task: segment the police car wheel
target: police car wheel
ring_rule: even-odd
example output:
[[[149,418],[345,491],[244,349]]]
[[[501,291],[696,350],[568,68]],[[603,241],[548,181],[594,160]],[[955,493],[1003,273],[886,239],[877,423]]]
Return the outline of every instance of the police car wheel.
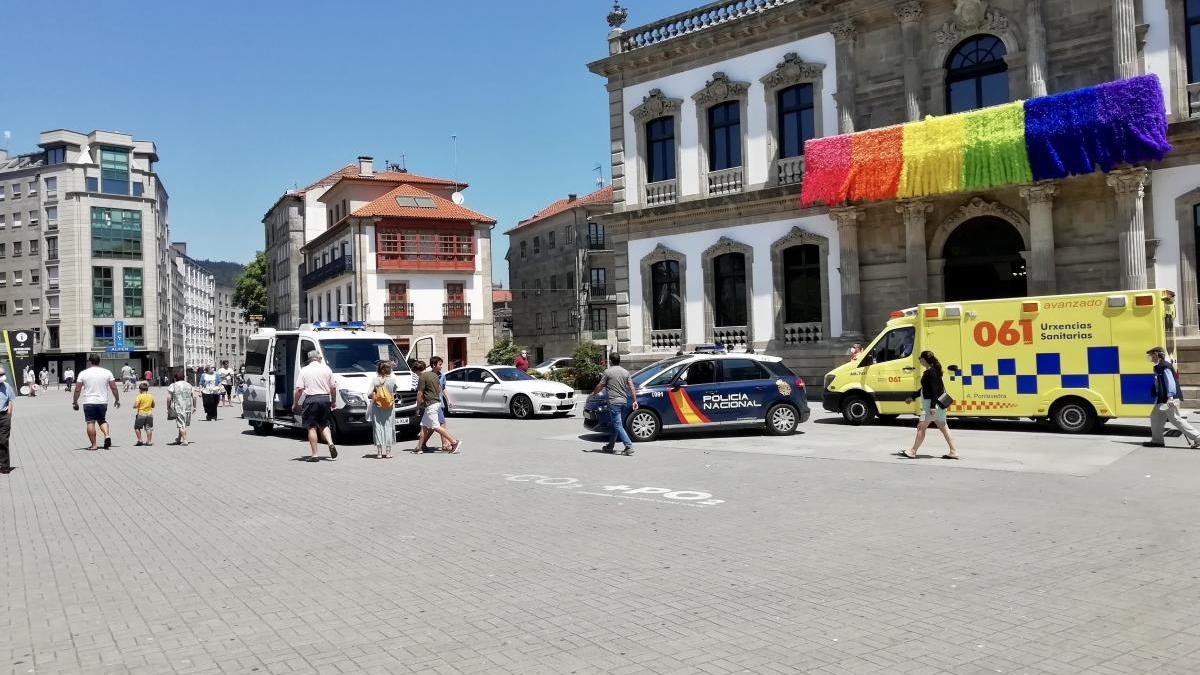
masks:
[[[534,410],[532,402],[526,395],[516,395],[513,399],[510,405],[510,411],[514,418],[525,420],[533,417]]]
[[[1051,412],[1051,419],[1056,427],[1064,433],[1085,433],[1091,430],[1096,421],[1096,414],[1089,403],[1080,399],[1068,398],[1055,404]]]
[[[656,440],[659,434],[661,427],[658,417],[654,412],[644,409],[639,409],[630,414],[626,421],[627,429],[632,440],[636,442],[650,442]]]
[[[841,406],[841,412],[845,421],[850,424],[856,426],[867,424],[873,421],[877,413],[873,402],[865,396],[858,394],[851,394],[843,399]]]
[[[797,431],[799,415],[795,407],[791,405],[781,403],[773,406],[769,409],[766,416],[767,424],[767,430],[770,435],[790,435]]]

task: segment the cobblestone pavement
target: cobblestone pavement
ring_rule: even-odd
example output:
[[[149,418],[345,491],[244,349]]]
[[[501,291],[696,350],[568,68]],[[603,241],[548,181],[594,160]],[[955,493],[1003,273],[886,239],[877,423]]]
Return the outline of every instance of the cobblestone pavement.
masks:
[[[1098,437],[1065,437],[1031,425],[978,425],[957,431],[964,461],[903,461],[890,456],[911,439],[912,423],[852,430],[821,414],[797,437],[777,439],[748,434],[682,437],[639,447],[633,458],[591,453],[577,418],[523,422],[488,418],[452,418],[451,427],[465,439],[463,454],[366,459],[369,447],[344,445],[338,462],[294,462],[307,451],[296,433],[258,438],[226,407],[219,422],[195,424],[191,448],[172,447],[164,414],[154,448],[133,448],[131,410],[115,411],[116,448],[86,453],[80,414],[70,411],[66,393],[20,400],[13,428],[16,471],[0,480],[0,664],[14,673],[274,673],[306,672],[554,673],[1200,673],[1199,451],[1141,449],[1143,427],[1111,425]],[[940,439],[930,436],[929,455],[941,455]]]

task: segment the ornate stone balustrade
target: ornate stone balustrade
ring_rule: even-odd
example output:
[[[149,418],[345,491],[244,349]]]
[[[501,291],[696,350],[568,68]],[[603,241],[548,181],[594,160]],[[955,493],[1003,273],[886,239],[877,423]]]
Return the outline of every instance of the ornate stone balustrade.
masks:
[[[676,202],[677,194],[677,179],[665,180],[646,184],[646,201],[648,206],[655,206],[673,204]]]
[[[747,326],[722,326],[713,328],[713,340],[714,344],[730,347],[734,349],[746,349],[749,339],[749,330]]]
[[[683,343],[683,334],[681,330],[652,330],[650,334],[650,349],[653,351],[676,351],[682,347]]]
[[[804,158],[801,154],[800,156],[781,158],[776,161],[776,177],[778,185],[797,184],[801,183],[804,165]]]
[[[627,52],[659,43],[781,6],[795,2],[799,0],[723,0],[652,23],[632,29],[619,36],[619,52]]]
[[[708,195],[717,196],[741,192],[744,186],[743,179],[743,167],[735,167],[707,173]]]
[[[811,323],[785,323],[783,326],[783,342],[788,345],[809,344],[818,342],[823,339],[822,330],[822,324],[818,322]]]

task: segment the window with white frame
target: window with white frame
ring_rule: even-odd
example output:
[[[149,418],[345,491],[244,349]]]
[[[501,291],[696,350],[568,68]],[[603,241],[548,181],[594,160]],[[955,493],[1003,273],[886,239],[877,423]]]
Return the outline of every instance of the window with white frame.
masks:
[[[39,212],[35,210],[28,211],[28,222],[31,227],[35,227],[39,225]]]
[[[56,229],[58,225],[58,206],[48,206],[46,209],[46,225],[48,229]]]
[[[57,177],[47,177],[45,180],[45,190],[47,198],[53,198],[57,197]]]
[[[30,299],[30,313],[40,313],[40,299],[35,297]]]
[[[19,270],[14,270],[12,274],[13,274],[13,286],[19,286],[23,285],[23,271]]]
[[[27,182],[27,193],[30,197],[38,195],[38,183],[36,179],[34,179]]]
[[[22,299],[18,299],[13,301],[14,314],[23,314],[24,304]]]

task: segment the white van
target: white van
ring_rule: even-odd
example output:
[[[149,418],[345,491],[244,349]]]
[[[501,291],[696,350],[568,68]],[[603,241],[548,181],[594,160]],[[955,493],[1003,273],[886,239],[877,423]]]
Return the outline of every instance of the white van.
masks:
[[[334,432],[339,436],[358,433],[369,433],[372,423],[366,418],[370,381],[375,376],[378,361],[387,359],[394,363],[393,377],[397,386],[396,409],[396,428],[399,433],[415,435],[420,421],[416,413],[416,394],[407,362],[411,357],[427,361],[432,356],[433,339],[430,335],[415,340],[408,354],[403,354],[388,334],[367,331],[360,322],[320,322],[301,326],[299,330],[287,331],[265,328],[249,338],[245,366],[246,391],[243,397],[243,415],[257,434],[268,435],[274,426],[303,428],[301,417],[292,410],[299,369],[305,365],[309,351],[317,350],[333,372],[339,392],[333,414]]]

